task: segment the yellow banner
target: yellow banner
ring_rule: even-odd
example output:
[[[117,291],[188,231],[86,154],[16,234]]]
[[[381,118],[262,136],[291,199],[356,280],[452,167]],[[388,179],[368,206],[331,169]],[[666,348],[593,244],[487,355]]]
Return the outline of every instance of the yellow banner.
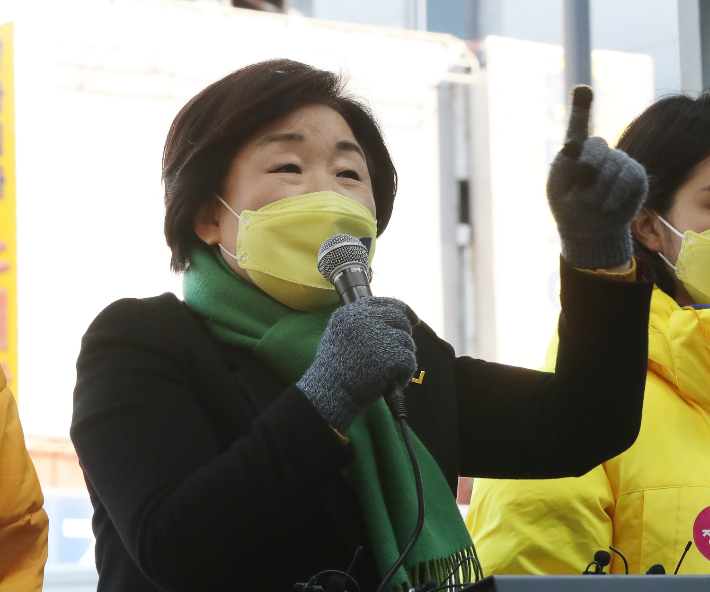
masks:
[[[17,397],[18,365],[17,290],[17,242],[16,219],[15,143],[14,87],[13,23],[0,24],[0,361],[10,386]]]

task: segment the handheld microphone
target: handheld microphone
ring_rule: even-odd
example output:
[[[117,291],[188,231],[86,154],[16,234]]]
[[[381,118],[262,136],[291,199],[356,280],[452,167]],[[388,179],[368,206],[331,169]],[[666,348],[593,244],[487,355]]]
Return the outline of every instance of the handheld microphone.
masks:
[[[369,256],[367,248],[355,237],[345,234],[337,234],[323,242],[319,250],[317,262],[320,273],[326,280],[334,286],[340,298],[344,304],[350,304],[362,298],[373,296],[370,286],[371,273],[368,268]],[[399,385],[394,385],[384,397],[396,420],[407,419],[403,393]]]
[[[368,263],[369,257],[367,249],[358,239],[346,234],[337,234],[323,242],[319,250],[317,263],[319,271],[326,280],[333,285],[342,301],[346,304],[353,303],[361,298],[373,296],[369,282]]]

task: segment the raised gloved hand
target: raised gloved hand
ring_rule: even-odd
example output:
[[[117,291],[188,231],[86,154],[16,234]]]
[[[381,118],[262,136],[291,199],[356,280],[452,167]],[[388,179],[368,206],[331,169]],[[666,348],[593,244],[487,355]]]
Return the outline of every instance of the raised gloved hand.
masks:
[[[356,417],[381,396],[395,383],[403,387],[410,381],[416,369],[415,346],[412,336],[412,326],[407,305],[393,298],[369,297],[341,307],[332,315],[316,354],[316,360],[296,385],[304,393],[332,427],[341,432],[345,431]]]
[[[617,267],[632,259],[633,247],[630,225],[646,198],[648,191],[647,175],[643,167],[623,152],[610,148],[602,137],[588,137],[592,90],[586,86],[576,86],[573,92],[573,104],[564,147],[553,161],[547,183],[548,201],[560,234],[563,258],[574,267],[581,269],[600,269]]]

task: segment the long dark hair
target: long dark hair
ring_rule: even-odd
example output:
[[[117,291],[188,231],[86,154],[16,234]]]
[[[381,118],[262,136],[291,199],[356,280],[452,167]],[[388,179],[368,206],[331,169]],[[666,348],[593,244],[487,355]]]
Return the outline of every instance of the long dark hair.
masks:
[[[710,91],[705,90],[695,99],[683,94],[674,94],[663,98],[651,105],[631,122],[617,142],[616,148],[625,152],[645,167],[649,178],[649,195],[644,205],[653,212],[666,218],[674,206],[678,189],[690,179],[699,164],[710,157]],[[634,236],[634,253],[655,271],[657,286],[674,298],[676,289],[672,271],[659,255],[646,247]]]
[[[377,122],[368,105],[344,92],[345,80],[340,75],[286,59],[279,59],[254,64],[241,69],[208,86],[183,107],[173,122],[166,141],[163,157],[163,176],[166,211],[164,229],[167,242],[172,251],[171,268],[178,272],[186,270],[193,247],[199,240],[194,231],[194,217],[200,205],[220,190],[233,159],[238,151],[259,128],[305,106],[320,104],[333,108],[345,119],[364,152],[372,184],[377,213],[378,236],[384,231],[390,219],[397,187],[397,174]]]

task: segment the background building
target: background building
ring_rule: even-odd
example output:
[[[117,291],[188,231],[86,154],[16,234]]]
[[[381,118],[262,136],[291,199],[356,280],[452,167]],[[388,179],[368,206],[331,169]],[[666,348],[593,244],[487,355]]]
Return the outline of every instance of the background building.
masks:
[[[285,8],[298,11],[307,16],[363,24],[414,29],[449,33],[466,40],[481,40],[490,35],[562,45],[562,1],[557,0],[361,0],[354,2],[347,0],[291,0]],[[678,0],[590,0],[592,48],[651,55],[654,62],[654,95],[658,96],[681,89],[679,50]]]

